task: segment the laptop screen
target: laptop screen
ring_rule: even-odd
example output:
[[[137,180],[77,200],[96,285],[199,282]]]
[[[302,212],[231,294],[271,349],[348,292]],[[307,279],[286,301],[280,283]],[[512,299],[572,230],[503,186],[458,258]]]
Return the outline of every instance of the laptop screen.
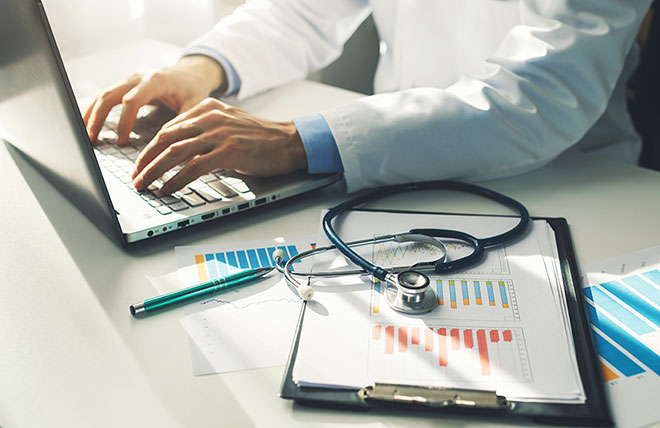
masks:
[[[0,136],[20,151],[44,176],[94,223],[109,236],[123,244],[123,238],[86,133],[85,127],[65,72],[41,3],[36,1],[0,0]]]

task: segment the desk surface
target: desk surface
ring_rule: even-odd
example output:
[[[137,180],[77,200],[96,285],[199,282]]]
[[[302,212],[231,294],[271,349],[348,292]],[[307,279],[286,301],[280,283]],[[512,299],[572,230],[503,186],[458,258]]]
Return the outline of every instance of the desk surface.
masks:
[[[303,408],[278,398],[282,367],[199,377],[193,376],[187,336],[180,322],[182,310],[175,310],[137,321],[129,315],[128,304],[155,293],[148,279],[176,269],[174,246],[250,240],[317,233],[319,211],[345,198],[340,185],[162,237],[121,251],[7,144],[0,144],[0,177],[3,184],[0,237],[0,326],[0,426],[148,426],[381,427],[426,427],[437,424],[437,419],[397,414],[384,416]],[[567,217],[580,263],[584,263],[660,244],[660,198],[660,173],[570,152],[540,170],[521,176],[483,183],[524,203],[534,215]],[[300,115],[353,99],[359,95],[310,82],[296,82],[241,103],[243,107],[262,116],[278,119]],[[438,194],[420,194],[383,201],[380,207],[399,208],[412,200],[422,209],[436,210],[479,211],[485,205],[469,197],[447,194],[438,205]],[[82,61],[71,61],[68,72],[75,78],[91,70]],[[475,420],[445,419],[443,424],[454,426],[472,425]],[[97,78],[104,85],[123,76],[115,72]],[[170,57],[154,49],[150,52],[161,59]]]

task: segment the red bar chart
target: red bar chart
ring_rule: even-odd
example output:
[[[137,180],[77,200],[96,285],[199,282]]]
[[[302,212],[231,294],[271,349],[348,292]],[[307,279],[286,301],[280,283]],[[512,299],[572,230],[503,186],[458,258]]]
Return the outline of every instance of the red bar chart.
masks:
[[[498,328],[439,326],[411,326],[371,324],[369,355],[369,373],[377,378],[392,381],[439,380],[445,379],[456,381],[479,378],[486,381],[532,381],[532,375],[527,355],[522,329],[516,328]]]

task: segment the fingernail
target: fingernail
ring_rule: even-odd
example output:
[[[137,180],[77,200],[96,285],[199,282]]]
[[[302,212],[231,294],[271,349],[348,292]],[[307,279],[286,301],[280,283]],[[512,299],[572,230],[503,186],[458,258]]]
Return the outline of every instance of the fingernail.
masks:
[[[143,182],[142,184],[142,179],[138,178],[135,178],[133,181],[133,185],[136,189],[137,190],[141,191],[143,189],[141,189]]]

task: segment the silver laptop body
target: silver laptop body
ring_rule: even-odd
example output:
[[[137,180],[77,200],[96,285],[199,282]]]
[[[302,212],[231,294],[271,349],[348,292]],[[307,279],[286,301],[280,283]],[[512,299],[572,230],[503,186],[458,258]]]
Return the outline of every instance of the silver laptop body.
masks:
[[[21,152],[59,190],[109,236],[118,239],[121,245],[142,240],[207,221],[270,203],[331,184],[337,180],[337,175],[312,175],[302,172],[271,178],[246,177],[231,171],[213,171],[171,196],[159,196],[157,190],[158,182],[151,188],[152,192],[139,193],[134,190],[128,176],[137,153],[171,115],[159,109],[142,111],[129,145],[118,147],[109,142],[94,146],[90,143],[82,117],[57,47],[41,1],[0,0],[0,135]],[[112,116],[102,136],[112,135]]]

